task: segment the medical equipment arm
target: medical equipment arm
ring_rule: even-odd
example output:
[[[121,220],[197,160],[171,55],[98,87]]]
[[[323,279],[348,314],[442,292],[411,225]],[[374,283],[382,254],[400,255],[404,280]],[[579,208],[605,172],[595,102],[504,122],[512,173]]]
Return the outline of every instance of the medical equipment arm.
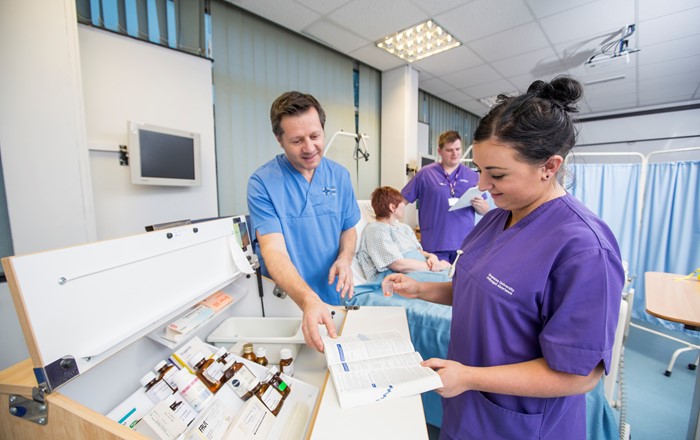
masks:
[[[289,257],[283,235],[279,233],[271,233],[263,235],[257,234],[262,256],[267,268],[276,284],[290,296],[303,312],[302,329],[306,344],[320,352],[323,352],[323,344],[318,329],[318,324],[325,325],[329,336],[335,337],[337,333],[328,307],[301,277]]]

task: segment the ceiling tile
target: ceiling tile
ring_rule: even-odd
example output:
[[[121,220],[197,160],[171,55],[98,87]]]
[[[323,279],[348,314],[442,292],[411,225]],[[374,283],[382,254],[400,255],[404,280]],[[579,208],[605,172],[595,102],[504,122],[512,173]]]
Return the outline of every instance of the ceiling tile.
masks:
[[[411,0],[415,5],[426,12],[432,17],[455,8],[459,7],[472,0]]]
[[[467,47],[463,45],[415,62],[413,64],[416,69],[429,72],[434,75],[440,76],[483,64],[483,60],[475,54]]]
[[[522,0],[501,0],[497,1],[487,0],[475,0],[441,15],[434,17],[437,22],[463,42],[467,42],[509,29],[533,20],[531,13]]]
[[[451,85],[456,88],[464,88],[493,81],[498,79],[502,79],[502,76],[488,64],[482,64],[482,65],[443,76],[442,79]]]
[[[691,100],[695,93],[700,82],[700,76],[695,72],[682,74],[640,81],[639,83],[640,91],[640,105],[650,105],[671,102],[675,100]]]
[[[634,0],[600,0],[539,20],[544,32],[553,44],[559,44],[572,41],[580,40],[586,37],[593,40],[602,39],[606,36],[617,32],[624,26],[634,23]]]
[[[479,55],[487,61],[493,61],[500,60],[547,47],[548,43],[544,35],[535,23],[530,23],[519,27],[471,42],[470,47]]]
[[[666,41],[694,35],[700,34],[700,7],[641,22],[638,27],[638,47],[643,49],[646,46]]]
[[[346,4],[328,15],[330,19],[343,26],[354,30],[356,34],[361,35],[371,41],[376,41],[382,37],[416,24],[430,17],[415,5],[401,0],[384,0],[380,1],[370,0],[356,0]]]
[[[440,94],[454,89],[454,87],[448,84],[440,78],[434,77],[433,78],[419,81],[419,88],[423,90],[436,96]]]
[[[467,101],[472,98],[463,92],[458,90],[452,89],[452,90],[438,94],[436,96],[449,102]]]
[[[319,40],[334,48],[344,53],[351,52],[365,45],[374,43],[357,36],[331,22],[324,20],[317,20],[305,29],[302,34],[308,35],[315,39]]]
[[[700,72],[700,54],[683,58],[679,58],[663,62],[650,64],[641,65],[639,69],[639,76],[640,80],[645,80],[657,78],[676,74],[678,72]],[[700,79],[700,73],[696,74]]]
[[[505,77],[515,76],[527,73],[531,73],[537,76],[546,75],[550,75],[554,73],[561,72],[565,70],[562,66],[555,52],[550,47],[518,55],[508,58],[492,62],[491,64],[499,73]]]
[[[697,0],[665,0],[661,1],[657,0],[638,0],[639,20],[642,22],[649,19],[671,14],[693,8],[697,8],[699,5]]]
[[[306,7],[291,1],[264,1],[264,2],[253,0],[227,0],[231,3],[287,28],[299,32],[321,16],[319,14]]]
[[[464,43],[461,47],[412,63],[418,71],[420,88],[477,115],[484,115],[488,108],[472,98],[488,97],[503,92],[524,91],[536,79],[549,80],[563,71],[583,82],[624,75],[625,80],[587,86],[585,98],[581,103],[581,113],[629,111],[641,105],[668,104],[700,98],[700,0],[344,0],[228,0],[229,2],[347,55],[381,71],[389,70],[406,64],[403,60],[377,49],[373,42],[380,37],[432,17]],[[614,41],[623,27],[632,23],[636,16],[638,28],[630,40],[630,46],[642,50],[630,55],[628,63],[622,58],[590,68],[583,65],[607,40]]]
[[[586,99],[585,103],[591,112],[600,112],[616,110],[621,110],[636,107],[637,105],[637,101],[636,94],[631,94],[622,97],[614,98],[591,100]]]
[[[456,103],[458,105],[462,108],[469,112],[474,114],[480,117],[482,117],[486,115],[490,109],[489,107],[476,100],[470,100]]]
[[[348,53],[348,55],[360,61],[381,71],[389,70],[405,64],[403,60],[384,51],[377,48],[372,44]]]
[[[525,0],[537,18],[541,18],[556,14],[583,5],[587,3],[591,3],[596,0],[568,0],[564,1],[558,0]]]
[[[510,94],[511,92],[515,91],[516,87],[508,81],[504,80],[495,81],[483,84],[477,86],[464,88],[463,91],[473,98],[478,99],[489,97],[502,93]]]
[[[640,65],[651,64],[700,54],[700,35],[697,35],[689,37],[681,38],[674,40],[645,47],[635,55],[639,58]]]
[[[294,0],[299,3],[316,12],[321,15],[326,15],[344,5],[349,0],[325,0],[321,1],[315,0]]]

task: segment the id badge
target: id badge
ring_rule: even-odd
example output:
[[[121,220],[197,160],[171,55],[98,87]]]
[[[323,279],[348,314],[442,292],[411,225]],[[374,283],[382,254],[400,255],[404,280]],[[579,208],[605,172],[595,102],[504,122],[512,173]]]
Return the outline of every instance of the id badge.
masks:
[[[455,197],[451,197],[448,199],[448,203],[450,207],[454,206],[457,202],[459,199]]]

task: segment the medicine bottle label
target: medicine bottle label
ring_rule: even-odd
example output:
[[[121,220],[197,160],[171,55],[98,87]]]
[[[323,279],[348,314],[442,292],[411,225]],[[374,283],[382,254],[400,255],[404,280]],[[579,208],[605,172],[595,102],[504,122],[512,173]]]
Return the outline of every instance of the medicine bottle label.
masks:
[[[269,410],[274,413],[275,411],[282,401],[282,394],[278,390],[273,387],[268,387],[265,391],[260,398],[262,402],[266,405]]]
[[[153,403],[158,403],[167,397],[173,394],[173,390],[163,380],[159,380],[146,391],[146,394]]]
[[[244,365],[240,370],[236,372],[232,378],[227,382],[233,389],[238,396],[242,398],[248,393],[254,389],[259,382],[256,376]]]

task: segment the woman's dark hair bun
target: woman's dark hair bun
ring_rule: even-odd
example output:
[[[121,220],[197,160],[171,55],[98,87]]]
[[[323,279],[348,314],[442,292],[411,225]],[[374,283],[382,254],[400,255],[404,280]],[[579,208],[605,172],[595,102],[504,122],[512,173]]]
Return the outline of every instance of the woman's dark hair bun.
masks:
[[[568,112],[578,112],[576,104],[581,98],[583,93],[583,87],[579,82],[569,77],[563,76],[554,78],[550,83],[539,80],[533,82],[528,89],[527,93],[549,101],[554,105]]]

